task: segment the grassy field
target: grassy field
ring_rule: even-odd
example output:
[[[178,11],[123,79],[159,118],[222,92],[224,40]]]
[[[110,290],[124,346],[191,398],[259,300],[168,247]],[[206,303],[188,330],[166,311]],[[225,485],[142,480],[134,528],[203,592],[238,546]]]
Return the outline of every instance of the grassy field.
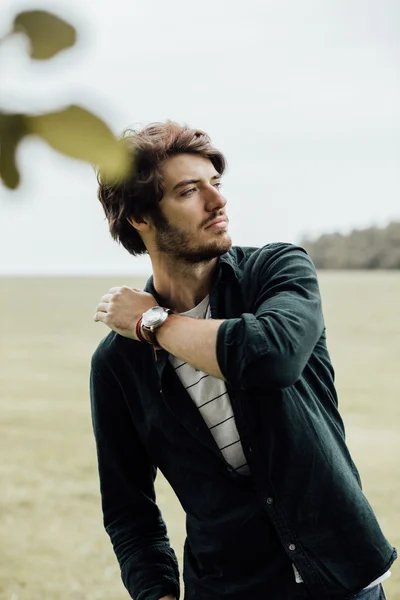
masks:
[[[102,528],[95,452],[89,411],[88,384],[89,361],[93,350],[107,331],[104,325],[91,321],[99,297],[113,285],[140,286],[141,282],[115,278],[0,278],[0,453],[0,600],[124,600],[128,596],[120,581],[119,570],[108,539]],[[348,442],[363,479],[365,490],[390,541],[400,548],[400,479],[399,475],[400,437],[400,273],[338,273],[320,273],[329,347],[336,370],[341,409],[347,428]],[[160,476],[157,481],[158,499],[168,526],[172,543],[180,558],[184,535],[184,521],[182,511],[166,482]],[[400,600],[400,569],[396,562],[386,588],[389,600]]]

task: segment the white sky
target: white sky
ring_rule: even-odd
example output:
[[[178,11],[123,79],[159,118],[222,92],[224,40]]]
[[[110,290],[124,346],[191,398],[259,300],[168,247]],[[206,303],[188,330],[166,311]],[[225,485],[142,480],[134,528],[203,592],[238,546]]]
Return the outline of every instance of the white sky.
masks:
[[[206,0],[197,3],[186,0],[106,0],[31,1],[1,0],[0,36],[10,27],[14,14],[21,8],[48,8],[72,21],[81,33],[78,47],[48,62],[31,62],[25,57],[22,37],[10,40],[0,48],[1,106],[11,111],[56,109],[69,102],[80,103],[105,118],[117,133],[127,126],[170,118],[206,130],[228,159],[229,168],[224,184],[234,244],[259,246],[272,241],[298,241],[303,233],[315,234],[385,223],[400,218],[400,3],[396,0]],[[55,153],[33,137],[23,144],[18,156],[23,184],[13,193],[0,186],[0,274],[71,273],[96,274],[149,272],[148,261],[133,257],[111,240],[96,193],[96,182],[91,167]]]

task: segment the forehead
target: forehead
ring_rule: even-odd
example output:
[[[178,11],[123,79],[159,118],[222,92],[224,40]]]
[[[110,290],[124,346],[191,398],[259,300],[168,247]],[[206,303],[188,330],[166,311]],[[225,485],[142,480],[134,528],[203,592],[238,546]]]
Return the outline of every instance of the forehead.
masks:
[[[219,175],[215,168],[210,160],[201,156],[193,154],[179,154],[165,160],[161,167],[161,171],[166,191],[173,188],[179,181],[194,179],[204,179],[208,180],[215,176]]]

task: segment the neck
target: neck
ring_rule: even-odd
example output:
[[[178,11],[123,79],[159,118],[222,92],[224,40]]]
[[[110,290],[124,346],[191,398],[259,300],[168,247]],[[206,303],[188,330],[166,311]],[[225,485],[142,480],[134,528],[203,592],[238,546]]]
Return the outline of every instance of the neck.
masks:
[[[153,269],[154,286],[162,301],[163,305],[179,313],[187,311],[191,309],[201,302],[210,292],[212,277],[218,262],[217,257],[211,260],[203,263],[192,264],[174,261],[162,260],[151,257]]]

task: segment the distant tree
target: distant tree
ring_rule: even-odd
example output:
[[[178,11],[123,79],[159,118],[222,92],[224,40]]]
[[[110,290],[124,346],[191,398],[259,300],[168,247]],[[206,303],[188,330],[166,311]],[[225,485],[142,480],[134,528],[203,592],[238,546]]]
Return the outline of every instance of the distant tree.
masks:
[[[393,222],[384,228],[372,227],[362,230],[355,229],[346,236],[339,233],[325,234],[314,240],[304,237],[300,243],[309,253],[317,268],[324,269],[400,269],[400,222]]]
[[[20,176],[16,160],[16,153],[19,143],[30,134],[37,135],[47,142],[54,149],[68,156],[86,161],[98,167],[106,177],[121,179],[126,175],[129,165],[129,156],[123,144],[118,143],[110,129],[102,120],[83,107],[75,105],[70,105],[55,112],[38,114],[14,114],[0,109],[0,177],[6,187],[13,189],[18,188]],[[20,12],[14,19],[13,28],[0,42],[4,41],[10,35],[22,33],[27,36],[30,42],[30,55],[33,60],[48,60],[60,52],[74,45],[76,41],[76,31],[73,26],[51,13],[40,10]]]

